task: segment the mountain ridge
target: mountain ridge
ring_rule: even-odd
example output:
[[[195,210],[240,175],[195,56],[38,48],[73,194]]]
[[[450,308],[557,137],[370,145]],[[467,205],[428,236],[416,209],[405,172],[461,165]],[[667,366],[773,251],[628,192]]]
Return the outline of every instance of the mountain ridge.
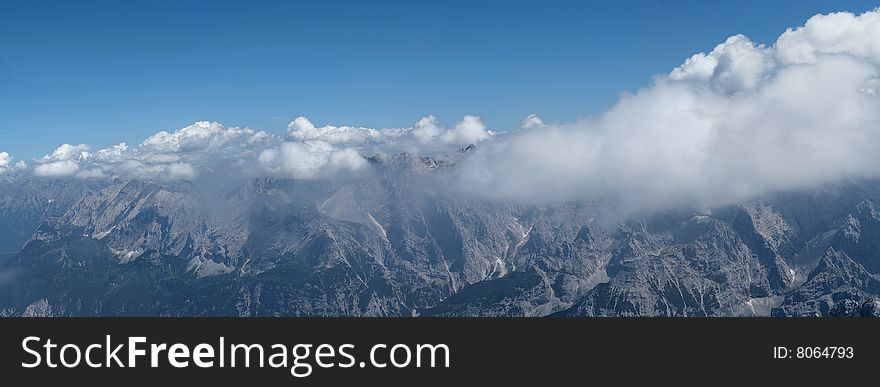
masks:
[[[136,180],[45,180],[6,176],[0,184],[0,220],[16,231],[0,243],[0,251],[15,251],[0,262],[0,309],[6,315],[100,316],[104,315],[375,316],[671,316],[828,315],[846,302],[868,302],[879,295],[876,282],[880,229],[875,202],[878,198],[878,182],[855,182],[844,190],[807,193],[793,192],[707,210],[670,212],[626,219],[611,227],[596,220],[606,211],[602,203],[578,201],[542,206],[459,197],[428,185],[423,177],[454,167],[474,147],[464,148],[456,155],[436,158],[400,154],[375,156],[368,161],[374,173],[364,177],[308,181],[272,178],[250,179],[222,190],[204,190],[196,184]]]

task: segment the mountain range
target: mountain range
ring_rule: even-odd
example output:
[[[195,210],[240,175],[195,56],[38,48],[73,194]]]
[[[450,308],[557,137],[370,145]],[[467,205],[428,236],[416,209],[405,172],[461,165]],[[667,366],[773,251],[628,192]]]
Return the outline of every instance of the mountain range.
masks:
[[[809,191],[786,192],[710,209],[682,209],[616,218],[608,217],[610,203],[578,200],[549,205],[484,200],[446,193],[433,177],[456,165],[469,148],[449,157],[423,157],[402,153],[369,157],[369,172],[358,177],[309,180],[253,178],[216,182],[157,181],[138,179],[48,179],[14,173],[0,176],[0,316],[488,316],[877,316],[880,307],[880,181],[852,181]]]

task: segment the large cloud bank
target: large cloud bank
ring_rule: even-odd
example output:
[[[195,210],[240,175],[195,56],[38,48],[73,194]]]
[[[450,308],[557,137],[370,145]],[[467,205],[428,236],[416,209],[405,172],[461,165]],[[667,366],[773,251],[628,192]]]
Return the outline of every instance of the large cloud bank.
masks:
[[[377,153],[401,152],[443,154],[469,144],[478,144],[477,151],[468,155],[452,173],[453,186],[465,193],[487,198],[533,202],[547,202],[571,199],[611,200],[632,211],[679,206],[712,206],[782,190],[810,188],[847,179],[880,177],[880,9],[859,15],[840,13],[813,16],[804,26],[787,30],[771,46],[756,43],[741,35],[732,36],[709,52],[694,55],[667,74],[655,77],[650,86],[624,98],[609,111],[594,118],[566,124],[547,124],[534,114],[526,117],[520,130],[500,135],[488,129],[478,116],[469,116],[445,126],[434,116],[425,116],[407,128],[376,129],[351,126],[316,125],[303,116],[292,120],[285,133],[274,134],[247,128],[226,127],[216,122],[200,122],[173,132],[159,132],[133,147],[122,144],[93,152],[87,145],[64,145],[27,165],[13,166],[10,155],[0,152],[0,173],[18,169],[46,178],[77,177],[145,177],[174,180],[190,180],[213,174],[232,176],[277,176],[308,180],[367,168],[365,157]]]
[[[852,178],[880,178],[880,51],[880,10],[856,16],[847,12],[814,16],[802,27],[785,31],[771,47],[758,44],[741,35],[732,36],[708,53],[697,53],[667,75],[657,77],[652,85],[622,99],[613,109],[594,119],[567,125],[547,126],[534,117],[525,121],[528,128],[483,148],[460,169],[460,186],[479,195],[517,200],[542,201],[570,198],[609,199],[621,203],[621,207],[636,210],[679,205],[708,206],[740,200],[775,191],[808,188]]]

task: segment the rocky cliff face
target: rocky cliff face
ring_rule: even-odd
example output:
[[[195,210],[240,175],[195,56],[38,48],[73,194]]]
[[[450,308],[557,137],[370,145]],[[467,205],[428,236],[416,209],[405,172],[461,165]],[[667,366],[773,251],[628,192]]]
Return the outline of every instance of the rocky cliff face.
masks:
[[[369,159],[371,174],[311,182],[260,178],[208,189],[196,184],[141,181],[40,180],[6,176],[0,184],[0,251],[0,315],[91,316],[95,315],[378,316],[650,316],[865,315],[879,293],[880,219],[876,205],[878,183],[854,183],[846,190],[787,194],[711,210],[671,212],[610,222],[603,218],[603,203],[575,202],[546,207],[474,200],[450,194],[428,177],[453,167],[463,153],[444,158],[385,155]]]
[[[84,195],[99,186],[97,182],[91,181],[54,181],[25,178],[8,174],[0,176],[0,263],[17,255],[28,242],[32,240],[38,227],[45,221],[51,220],[61,216]]]

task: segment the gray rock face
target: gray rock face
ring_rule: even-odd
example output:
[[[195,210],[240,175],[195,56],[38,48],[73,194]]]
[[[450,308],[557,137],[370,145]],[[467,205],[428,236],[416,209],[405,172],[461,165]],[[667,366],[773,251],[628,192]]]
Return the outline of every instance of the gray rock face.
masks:
[[[854,300],[848,298],[836,303],[827,316],[834,317],[880,317],[880,300],[871,298],[866,300],[861,304]]]
[[[93,182],[82,181],[74,182],[54,182],[36,179],[29,179],[13,175],[1,175],[0,180],[0,264],[6,259],[14,256],[34,237],[38,227],[43,221],[55,218],[62,215],[87,192],[95,186]]]
[[[419,315],[432,317],[451,316],[527,317],[546,315],[560,307],[560,300],[556,297],[552,285],[542,273],[531,271],[529,272],[514,272],[498,279],[482,281],[466,287],[457,293],[444,300],[441,304],[422,313]]]
[[[858,206],[854,212],[847,216],[842,225],[831,242],[831,246],[848,253],[853,259],[864,267],[869,273],[876,274],[880,273],[880,214],[876,205],[869,200],[864,200]]]
[[[869,298],[874,295],[880,294],[880,280],[877,276],[870,273],[861,265],[848,256],[845,252],[829,248],[820,260],[818,264],[810,273],[805,283],[787,294],[782,307],[775,311],[776,315],[795,316],[805,316],[828,315],[835,307],[835,303],[846,302],[855,302]]]
[[[610,281],[590,290],[580,302],[559,314],[565,316],[705,316],[738,314],[747,307],[751,299],[770,296],[771,288],[766,270],[729,225],[716,219],[696,217],[683,222],[680,229],[671,231],[688,235],[687,241],[677,241],[673,238],[660,238],[646,234],[643,227],[631,232],[627,232],[615,248],[609,269]]]
[[[0,315],[83,316],[117,315],[210,316],[648,316],[873,315],[872,302],[880,293],[878,281],[880,238],[876,183],[854,183],[845,190],[782,194],[746,203],[708,210],[671,212],[610,222],[604,215],[604,203],[574,202],[544,207],[463,198],[437,182],[469,151],[464,148],[460,153],[439,159],[402,154],[369,158],[370,171],[362,176],[306,181],[263,178],[207,188],[200,184],[141,181],[40,180],[6,176],[0,183],[0,218],[3,222],[0,263]]]

